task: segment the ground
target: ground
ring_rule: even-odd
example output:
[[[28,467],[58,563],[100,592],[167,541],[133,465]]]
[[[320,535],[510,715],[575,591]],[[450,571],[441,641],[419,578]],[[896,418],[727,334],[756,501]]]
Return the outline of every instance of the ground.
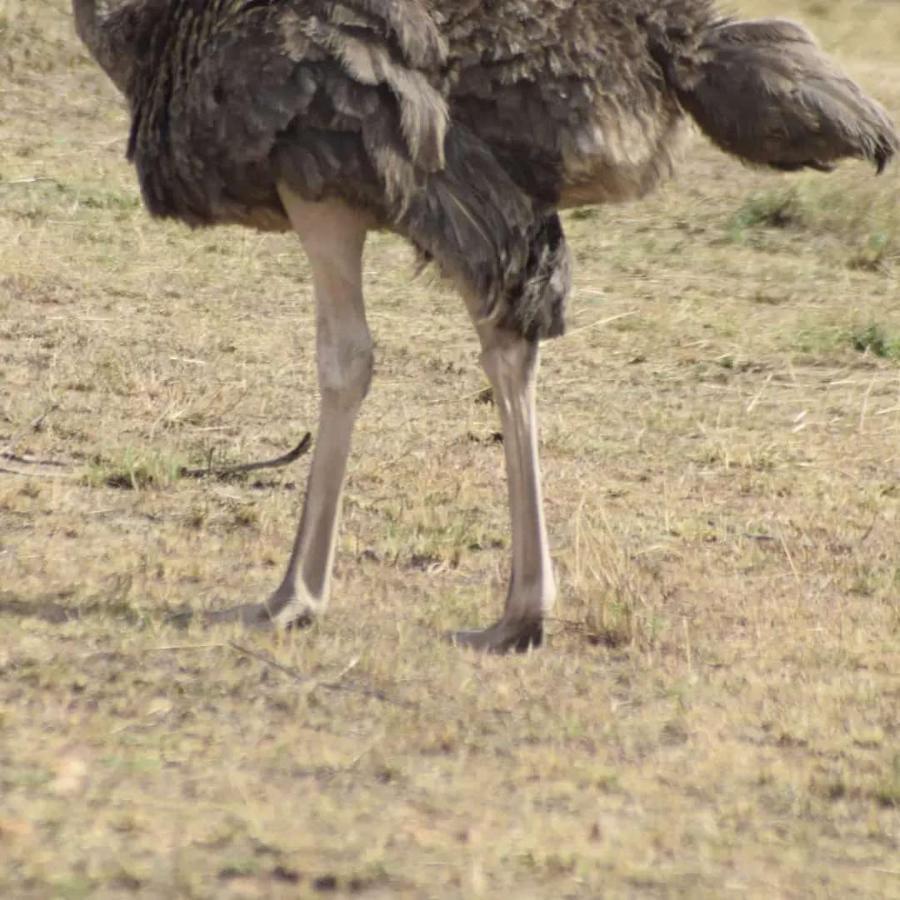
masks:
[[[539,388],[545,494],[561,596],[545,649],[522,657],[486,658],[445,645],[441,633],[497,617],[507,574],[509,542],[497,421],[461,302],[390,236],[372,237],[365,268],[378,371],[355,440],[331,611],[320,625],[279,638],[229,627],[180,629],[171,614],[263,598],[279,578],[295,525],[309,456],[287,468],[227,481],[184,477],[180,468],[279,455],[315,427],[316,397],[308,268],[293,238],[229,229],[196,232],[147,218],[123,154],[128,121],[118,98],[75,41],[63,0],[0,6],[0,677],[0,895],[7,897],[487,896],[544,897],[900,897],[900,166],[877,179],[855,162],[830,175],[779,176],[745,169],[694,138],[677,180],[643,204],[576,211],[565,217],[577,265],[567,338],[546,344]],[[741,12],[796,15],[900,119],[900,5],[884,0],[745,0]]]

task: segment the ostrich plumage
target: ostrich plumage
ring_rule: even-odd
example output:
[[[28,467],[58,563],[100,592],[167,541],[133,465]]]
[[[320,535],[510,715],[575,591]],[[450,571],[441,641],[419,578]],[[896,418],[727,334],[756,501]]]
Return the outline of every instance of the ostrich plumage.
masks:
[[[483,364],[495,391],[504,431],[512,525],[512,573],[503,618],[486,631],[459,633],[458,641],[488,650],[524,649],[538,643],[556,591],[542,513],[534,406],[537,342],[562,333],[571,267],[558,209],[642,197],[670,173],[690,116],[716,145],[750,163],[780,169],[829,169],[844,156],[868,159],[881,171],[899,142],[888,116],[828,59],[803,27],[782,20],[738,21],[718,16],[709,0],[104,0],[73,0],[78,33],[129,102],[132,124],[128,148],[149,212],[198,226],[225,223],[296,231],[310,259],[317,312],[317,342],[321,403],[319,431],[301,521],[285,577],[270,599],[229,613],[244,620],[286,625],[319,615],[327,601],[337,516],[353,423],[371,378],[372,348],[362,300],[361,257],[367,230],[387,228],[403,236],[459,286],[481,341]]]

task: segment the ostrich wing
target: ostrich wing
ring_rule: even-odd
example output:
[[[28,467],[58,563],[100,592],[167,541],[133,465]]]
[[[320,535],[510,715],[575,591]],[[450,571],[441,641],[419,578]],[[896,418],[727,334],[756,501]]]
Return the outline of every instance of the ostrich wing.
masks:
[[[285,225],[274,185],[282,177],[304,198],[315,200],[331,194],[376,207],[384,197],[397,202],[414,186],[415,174],[442,168],[447,112],[441,80],[445,49],[439,31],[421,3],[351,0],[338,4],[315,0],[284,0],[278,3],[226,2],[215,4],[170,4],[156,22],[129,90],[134,120],[129,153],[137,165],[147,205],[153,213],[180,217],[196,224],[236,220],[261,225],[268,214]]]

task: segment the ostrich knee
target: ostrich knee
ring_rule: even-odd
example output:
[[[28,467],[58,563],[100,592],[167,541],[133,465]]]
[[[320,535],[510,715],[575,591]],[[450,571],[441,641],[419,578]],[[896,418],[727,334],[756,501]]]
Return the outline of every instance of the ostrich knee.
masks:
[[[337,409],[350,411],[359,408],[368,393],[371,382],[374,364],[373,342],[367,330],[334,335],[327,332],[320,337],[317,363],[322,405]]]

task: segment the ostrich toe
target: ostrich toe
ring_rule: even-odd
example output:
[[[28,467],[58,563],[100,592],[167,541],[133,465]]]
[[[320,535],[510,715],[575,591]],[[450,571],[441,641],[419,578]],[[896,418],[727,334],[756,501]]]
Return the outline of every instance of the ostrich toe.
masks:
[[[543,641],[543,625],[541,621],[532,619],[509,621],[502,619],[493,625],[483,630],[466,630],[453,632],[448,635],[449,640],[457,646],[466,647],[482,652],[505,654],[513,651],[522,653],[534,648],[540,647]]]

